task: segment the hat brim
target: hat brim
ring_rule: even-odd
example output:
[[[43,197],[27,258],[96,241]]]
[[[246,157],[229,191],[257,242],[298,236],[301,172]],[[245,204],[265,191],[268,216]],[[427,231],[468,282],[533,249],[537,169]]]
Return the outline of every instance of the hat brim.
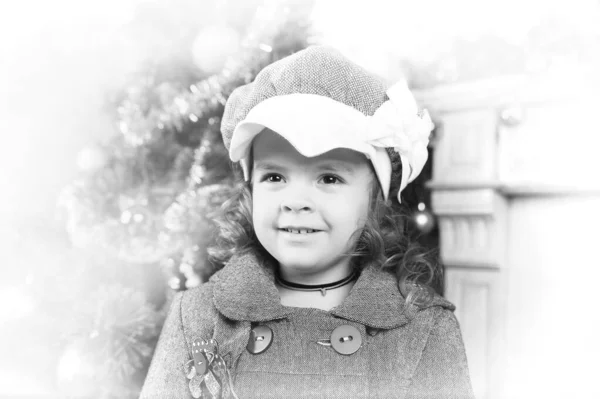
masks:
[[[314,157],[337,148],[344,148],[363,153],[372,163],[386,199],[388,194],[391,174],[391,162],[385,149],[373,146],[365,141],[364,133],[367,128],[367,117],[358,110],[324,96],[297,93],[289,95],[277,96],[265,100],[255,106],[234,130],[229,150],[230,159],[234,162],[241,161],[246,180],[249,179],[250,165],[248,163],[249,155],[253,140],[263,129],[267,128],[282,136],[303,156]]]
[[[365,142],[361,135],[366,127],[366,118],[362,113],[350,107],[323,96],[308,94],[292,94],[269,98],[255,106],[248,114],[246,118],[237,125],[233,133],[229,151],[231,160],[235,162],[247,157],[253,138],[265,128],[269,128],[283,137],[303,155],[307,157],[314,157],[336,148],[347,148],[363,153],[369,158],[373,155],[373,147]]]

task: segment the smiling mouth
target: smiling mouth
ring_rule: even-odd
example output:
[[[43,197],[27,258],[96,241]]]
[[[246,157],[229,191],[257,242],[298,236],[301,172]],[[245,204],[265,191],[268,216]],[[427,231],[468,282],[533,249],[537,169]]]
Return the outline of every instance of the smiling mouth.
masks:
[[[296,229],[288,228],[284,228],[279,230],[295,234],[310,234],[315,233],[320,231],[321,230],[307,229]]]

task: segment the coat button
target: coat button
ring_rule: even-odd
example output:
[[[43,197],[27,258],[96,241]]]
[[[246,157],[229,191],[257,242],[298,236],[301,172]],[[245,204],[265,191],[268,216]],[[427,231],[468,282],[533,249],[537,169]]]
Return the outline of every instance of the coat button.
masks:
[[[330,341],[334,350],[340,354],[345,355],[350,355],[356,352],[360,347],[362,343],[362,338],[358,329],[353,326],[347,325],[342,325],[333,330]]]
[[[246,347],[249,352],[253,354],[259,354],[267,350],[270,346],[272,342],[273,338],[273,331],[267,326],[261,326],[263,325],[253,328],[250,334],[250,338]]]

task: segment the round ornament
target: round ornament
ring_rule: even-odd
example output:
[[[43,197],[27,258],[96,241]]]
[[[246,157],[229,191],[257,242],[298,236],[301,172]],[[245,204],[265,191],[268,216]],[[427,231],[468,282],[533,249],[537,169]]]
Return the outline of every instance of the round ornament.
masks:
[[[435,225],[435,219],[433,214],[428,210],[423,202],[418,204],[418,210],[412,215],[412,220],[417,229],[423,234],[427,234],[431,232]]]
[[[59,360],[57,367],[57,380],[60,391],[72,397],[90,397],[96,389],[98,369],[94,364],[90,356],[85,353],[84,349],[80,343],[76,343],[66,348]]]
[[[186,280],[185,285],[187,289],[198,287],[202,282],[201,278],[196,274],[189,275],[191,276],[186,277]]]
[[[192,52],[193,60],[196,66],[208,74],[214,74],[220,72],[223,68],[228,58],[236,54],[240,47],[240,37],[237,31],[231,27],[223,24],[211,25],[205,28],[198,34],[193,43],[192,48]]]
[[[99,146],[90,146],[84,148],[78,153],[77,158],[77,164],[80,170],[87,172],[94,172],[99,170],[103,168],[108,162],[108,156],[106,152]]]
[[[128,227],[128,230],[131,235],[136,236],[149,234],[153,234],[153,216],[147,207],[140,205],[136,205],[124,210],[121,214],[120,222]]]

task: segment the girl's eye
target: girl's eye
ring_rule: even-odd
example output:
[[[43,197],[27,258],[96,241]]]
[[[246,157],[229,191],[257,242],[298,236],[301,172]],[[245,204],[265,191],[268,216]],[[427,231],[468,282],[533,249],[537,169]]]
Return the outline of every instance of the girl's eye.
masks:
[[[264,175],[261,179],[261,182],[265,182],[266,181],[272,183],[278,183],[282,181],[283,180],[281,175],[280,175],[272,173]]]
[[[333,175],[326,175],[322,177],[322,180],[324,184],[337,184],[342,183],[342,179],[337,176]]]

